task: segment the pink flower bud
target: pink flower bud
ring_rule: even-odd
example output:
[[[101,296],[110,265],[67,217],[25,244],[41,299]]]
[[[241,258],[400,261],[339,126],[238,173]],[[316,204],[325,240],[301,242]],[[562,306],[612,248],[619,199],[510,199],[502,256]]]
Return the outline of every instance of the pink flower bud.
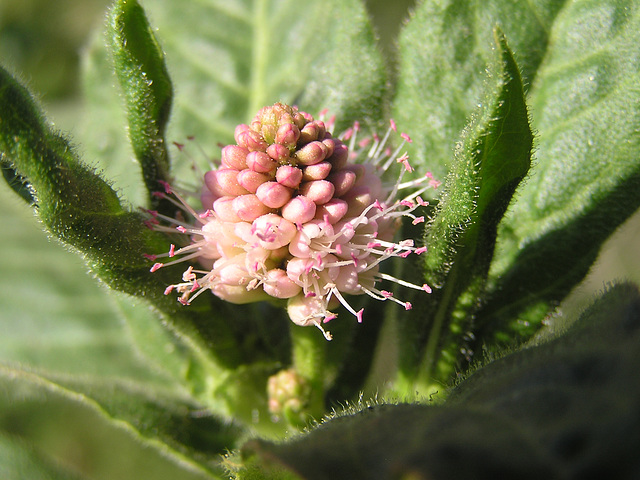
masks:
[[[324,135],[324,128],[321,128],[319,124],[317,124],[322,122],[315,122],[315,121],[306,124],[300,131],[300,143],[306,144],[319,139],[322,140]],[[321,126],[324,127],[324,124]],[[322,136],[320,135],[322,132]]]
[[[333,166],[334,170],[339,170],[343,168],[347,165],[349,157],[349,151],[347,146],[343,142],[336,141],[333,152],[333,154],[326,159],[331,162]]]
[[[234,131],[234,138],[236,142],[236,143],[240,143],[239,140],[240,135],[249,130],[250,130],[250,126],[245,124],[240,124],[238,125],[237,125]]]
[[[282,216],[293,223],[302,224],[314,218],[316,210],[316,205],[313,201],[302,195],[298,195],[290,200],[289,202],[282,207]]]
[[[289,149],[285,146],[277,143],[274,143],[267,148],[266,152],[272,159],[281,164],[286,162],[289,157],[290,153]]]
[[[276,180],[281,184],[287,187],[294,188],[298,187],[303,176],[303,172],[298,168],[288,165],[283,165],[278,168],[276,172]]]
[[[336,244],[345,245],[351,242],[356,232],[350,217],[347,218],[333,226],[335,232],[339,232],[339,236],[336,240]],[[348,251],[343,251],[343,253],[338,253],[338,256],[342,256],[346,255],[347,256],[342,258],[345,258],[349,256]]]
[[[297,160],[303,165],[313,165],[321,162],[326,156],[328,149],[322,142],[314,141],[309,143],[300,149],[296,151],[294,155]]]
[[[323,315],[318,312],[323,312],[325,306],[321,303],[321,299],[314,297],[306,298],[301,294],[289,299],[287,306],[287,313],[294,324],[301,326],[309,326],[321,322]]]
[[[244,256],[244,265],[246,266],[246,270],[251,274],[257,274],[262,275],[267,267],[268,260],[272,252],[268,250],[257,247],[252,247]],[[249,226],[249,230],[253,229],[252,225],[245,222],[239,222]],[[253,239],[249,240],[253,242]]]
[[[360,281],[357,270],[356,265],[346,265],[340,269],[338,276],[335,280],[336,286],[341,292],[357,295],[363,293],[360,288]]]
[[[300,257],[294,257],[288,261],[286,267],[287,275],[291,280],[300,285],[304,285],[305,275],[311,271],[313,267],[314,260],[312,259]]]
[[[328,202],[334,196],[335,188],[331,182],[324,180],[317,180],[314,181],[303,183],[300,188],[300,193],[305,196],[318,205],[321,205]]]
[[[356,183],[357,183],[364,177],[366,173],[366,169],[364,165],[360,164],[350,164],[344,168],[347,170],[354,172],[356,176]]]
[[[290,243],[289,248],[290,253],[295,257],[300,258],[309,258],[313,252],[310,245],[312,241],[323,233],[323,229],[320,221],[312,221],[304,224],[294,236]]]
[[[243,251],[236,246],[240,238],[234,233],[234,225],[241,223],[246,223],[238,220],[234,222],[223,221],[222,219],[213,217],[203,227],[203,236],[207,241],[206,245],[202,247],[201,251],[207,259],[216,259],[222,257],[230,258]],[[228,202],[230,207],[232,206],[231,202]]]
[[[259,173],[247,168],[238,173],[237,178],[238,183],[250,193],[255,193],[260,185],[272,179],[270,176],[262,173]]]
[[[267,299],[268,295],[261,289],[248,290],[244,285],[240,286],[232,286],[221,283],[211,285],[211,291],[218,297],[233,304],[242,304],[251,303]]]
[[[347,193],[354,186],[356,182],[356,173],[350,170],[343,169],[329,175],[328,179],[335,187],[335,191],[334,195],[337,197],[341,197]]]
[[[227,285],[234,286],[247,285],[251,278],[243,264],[236,261],[240,255],[235,258],[233,262],[230,262],[226,259],[220,259],[214,263],[214,268],[221,263],[225,265],[218,269],[218,275],[221,282]]]
[[[333,282],[335,282],[339,275],[341,267],[334,265],[341,260],[332,254],[326,254],[322,259],[321,265],[318,265],[318,261],[315,262],[316,266],[322,267],[323,278]]]
[[[348,205],[343,199],[333,198],[328,202],[317,207],[315,218],[321,220],[325,220],[333,225],[342,219],[346,214],[348,210]]]
[[[308,166],[304,168],[303,177],[302,176],[303,181],[322,180],[326,178],[329,174],[332,168],[331,162],[324,161],[317,164]]]
[[[304,125],[313,119],[313,117],[306,112],[302,112],[298,111],[294,113],[294,118],[293,122],[299,129],[303,127]]]
[[[250,129],[246,129],[241,131],[237,135],[237,141],[238,145],[244,147],[250,151],[263,151],[269,146],[264,140],[261,134]]]
[[[296,234],[297,230],[294,224],[275,214],[269,214],[263,215],[253,221],[249,234],[258,239],[260,246],[267,250],[275,250],[283,247],[289,244]],[[252,239],[243,235],[242,239],[248,242]]]
[[[326,131],[326,127],[323,121],[319,120],[316,120],[315,123],[317,125],[318,129],[318,140],[322,141],[325,137]]]
[[[292,198],[292,190],[289,188],[284,186],[277,182],[271,181],[264,183],[257,188],[256,195],[263,204],[270,208],[279,208],[286,204]]]
[[[227,196],[236,196],[248,193],[246,189],[239,184],[237,179],[238,171],[234,169],[220,169],[206,172],[204,176],[204,180],[207,187],[212,193],[218,197]]]
[[[366,208],[373,203],[376,199],[372,194],[368,186],[364,185],[359,185],[353,187],[346,195],[342,197],[349,205],[348,216],[358,216]]]
[[[223,221],[236,222],[240,221],[240,220],[233,205],[233,200],[238,197],[235,197],[228,196],[219,198],[213,203],[213,208],[219,219]]]
[[[301,292],[301,287],[288,278],[287,273],[281,269],[276,268],[268,271],[263,286],[265,292],[273,297],[285,299],[293,297],[297,295]]]
[[[344,294],[367,295],[381,300],[394,302],[409,310],[412,305],[380,287],[377,282],[390,281],[425,292],[431,291],[428,286],[414,284],[380,271],[379,264],[388,258],[423,254],[427,247],[416,248],[410,240],[393,240],[402,216],[409,217],[414,225],[425,220],[417,209],[427,204],[415,193],[400,200],[393,198],[399,189],[418,187],[424,180],[403,182],[400,174],[394,186],[382,185],[382,171],[401,162],[409,171],[408,154],[400,155],[386,144],[395,125],[385,134],[356,142],[354,136],[359,130],[358,124],[337,138],[328,133],[324,123],[293,107],[277,103],[260,110],[249,125],[239,125],[234,133],[237,144],[223,148],[220,167],[205,174],[201,197],[205,211],[199,215],[176,194],[176,198],[195,218],[191,224],[182,216],[170,221],[164,216],[153,217],[147,223],[169,223],[158,228],[170,232],[178,231],[190,238],[191,244],[178,248],[171,245],[168,256],[173,258],[167,265],[196,257],[200,266],[190,265],[179,283],[170,286],[165,293],[177,292],[181,303],[186,304],[207,289],[222,299],[235,303],[246,303],[269,298],[287,299],[289,315],[297,325],[316,325],[330,341],[331,336],[321,325],[337,317],[333,310],[341,305],[361,323],[364,309],[351,306]],[[354,141],[351,153],[344,141]],[[152,272],[164,264],[156,263]]]
[[[275,169],[277,163],[270,156],[265,153],[261,151],[252,151],[247,155],[246,160],[246,164],[248,168],[259,173],[265,173],[270,172]]]
[[[322,142],[327,148],[327,158],[333,155],[334,150],[335,148],[336,142],[337,141],[332,138],[331,138],[329,133],[325,133],[325,137],[322,141]]]
[[[228,145],[222,149],[221,156],[221,163],[223,167],[239,170],[246,168],[246,157],[248,153],[249,153],[247,149],[236,145]]]
[[[233,203],[233,207],[240,220],[247,221],[252,221],[262,215],[270,212],[270,208],[262,203],[254,193],[240,196],[234,198]]]
[[[294,148],[297,142],[300,137],[301,133],[299,129],[296,125],[289,124],[287,123],[279,127],[275,136],[275,143],[286,147],[287,148]]]

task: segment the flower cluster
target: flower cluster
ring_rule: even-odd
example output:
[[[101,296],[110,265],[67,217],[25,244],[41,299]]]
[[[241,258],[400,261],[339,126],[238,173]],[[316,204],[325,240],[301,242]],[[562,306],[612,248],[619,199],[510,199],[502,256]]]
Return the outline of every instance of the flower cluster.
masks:
[[[401,134],[403,142],[393,153],[386,145],[390,134],[396,130],[394,122],[384,138],[375,137],[358,142],[356,138],[359,128],[357,124],[339,137],[334,137],[325,123],[288,105],[276,104],[260,110],[250,125],[239,125],[235,132],[236,144],[223,147],[219,166],[204,175],[204,187],[201,197],[203,211],[195,212],[169,186],[165,187],[197,221],[197,225],[166,218],[172,225],[157,228],[181,232],[191,237],[191,243],[177,250],[173,245],[166,256],[182,258],[165,263],[155,263],[151,270],[180,261],[196,259],[203,268],[190,267],[184,272],[182,282],[169,286],[164,293],[178,292],[182,303],[187,304],[206,290],[232,303],[248,303],[269,298],[286,299],[291,320],[300,326],[315,325],[331,338],[321,325],[338,316],[333,311],[340,303],[361,322],[364,309],[356,311],[343,296],[365,294],[380,300],[392,300],[410,310],[411,305],[394,297],[392,293],[377,287],[381,280],[389,280],[411,288],[430,291],[428,285],[414,285],[381,272],[379,266],[385,259],[423,253],[427,248],[415,246],[412,240],[393,241],[402,215],[411,217],[414,224],[425,221],[411,212],[426,204],[419,194],[438,183],[429,175],[422,179],[401,183],[403,172],[412,171],[407,155],[399,155],[408,136]],[[380,175],[395,163],[403,164],[397,181],[387,187]],[[414,193],[400,200],[396,199],[399,189],[414,187]],[[158,215],[152,211],[156,225]]]

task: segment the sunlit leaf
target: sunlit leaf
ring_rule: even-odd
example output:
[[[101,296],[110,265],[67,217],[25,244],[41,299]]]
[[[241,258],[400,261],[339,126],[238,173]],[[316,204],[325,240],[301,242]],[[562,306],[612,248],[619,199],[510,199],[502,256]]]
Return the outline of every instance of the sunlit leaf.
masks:
[[[492,31],[497,26],[504,32],[522,73],[525,92],[537,76],[538,69],[545,56],[549,42],[549,31],[566,0],[513,1],[509,0],[466,1],[450,0],[444,1],[424,0],[419,6],[402,32],[399,40],[400,70],[393,115],[401,127],[415,139],[409,150],[413,160],[443,178],[452,162],[455,145],[469,117],[481,100],[485,70],[491,59]]]
[[[538,135],[534,173],[519,193],[518,198],[500,232],[502,241],[492,270],[493,296],[477,321],[500,342],[511,342],[515,337],[528,335],[537,328],[545,314],[559,303],[587,273],[605,240],[640,206],[640,134],[640,5],[636,2],[612,1],[589,1],[572,4],[559,15],[551,31],[551,41],[544,64],[540,69],[530,91],[532,124]]]
[[[415,311],[401,320],[401,334],[406,342],[417,344],[416,348],[400,352],[402,375],[421,376],[423,384],[439,385],[449,383],[454,375],[464,342],[463,338],[473,331],[472,317],[481,298],[493,255],[498,227],[517,187],[529,170],[533,138],[529,125],[522,81],[512,53],[502,33],[496,30],[494,57],[487,70],[489,74],[482,103],[463,132],[456,150],[456,158],[442,188],[439,204],[427,229],[424,267],[427,284],[433,288],[433,294],[416,305]],[[415,387],[411,385],[406,387],[410,393]],[[423,358],[418,361],[416,353]]]
[[[146,0],[144,7],[165,55],[168,71],[176,87],[166,141],[185,143],[193,135],[197,143],[189,148],[190,158],[173,150],[173,172],[181,182],[197,182],[190,168],[193,160],[202,167],[219,155],[219,144],[230,144],[236,124],[249,123],[260,108],[278,101],[297,105],[316,116],[324,108],[337,118],[337,131],[341,131],[356,120],[375,124],[382,119],[386,81],[382,58],[375,46],[374,37],[363,5],[355,0],[334,0],[301,4],[292,0],[268,1],[219,1],[213,0],[176,2],[168,0]],[[139,188],[130,178],[130,172],[136,170],[129,160],[131,155],[125,140],[122,114],[114,110],[114,105],[120,106],[111,66],[104,52],[104,40],[100,37],[96,41],[86,62],[87,68],[86,91],[91,100],[84,144],[90,156],[101,162],[117,184],[122,187],[133,202],[140,202],[143,197]]]

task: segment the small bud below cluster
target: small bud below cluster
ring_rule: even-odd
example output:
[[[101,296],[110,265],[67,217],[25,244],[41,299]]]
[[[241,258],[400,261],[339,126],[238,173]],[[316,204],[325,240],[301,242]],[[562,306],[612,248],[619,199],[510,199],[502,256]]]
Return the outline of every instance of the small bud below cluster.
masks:
[[[429,293],[430,286],[413,284],[379,271],[380,263],[389,258],[423,254],[427,247],[414,245],[411,240],[393,241],[402,217],[409,217],[414,225],[424,222],[424,216],[412,214],[415,210],[428,204],[419,195],[426,190],[440,185],[432,175],[402,183],[403,174],[414,171],[407,155],[400,152],[410,137],[402,133],[400,146],[393,151],[387,146],[388,138],[398,129],[392,120],[385,136],[356,140],[360,127],[357,123],[340,137],[334,137],[325,123],[288,105],[276,104],[260,111],[249,125],[239,125],[234,132],[236,144],[222,147],[219,167],[205,173],[201,212],[194,211],[167,185],[162,195],[172,195],[199,224],[190,226],[182,220],[152,217],[146,222],[153,229],[187,234],[192,242],[178,249],[172,245],[168,254],[147,256],[152,261],[164,256],[177,258],[166,263],[154,262],[152,273],[165,265],[194,259],[202,265],[202,269],[187,268],[181,282],[167,287],[165,294],[179,293],[179,302],[187,304],[207,290],[225,300],[235,303],[246,303],[272,298],[285,300],[290,318],[298,326],[317,326],[329,340],[331,336],[322,326],[337,317],[336,307],[343,307],[361,323],[364,318],[364,309],[354,309],[344,295],[367,295],[381,301],[391,300],[408,310],[413,306],[379,287],[380,282],[392,282]],[[396,164],[400,164],[398,179],[389,186],[382,182],[382,174]],[[414,188],[413,194],[397,199],[399,189]],[[160,226],[160,220],[174,224]]]
[[[284,416],[288,417],[292,423],[303,423],[307,419],[304,418],[308,400],[311,394],[311,386],[307,380],[292,369],[282,370],[269,378],[267,383],[268,407],[270,412],[276,420]]]

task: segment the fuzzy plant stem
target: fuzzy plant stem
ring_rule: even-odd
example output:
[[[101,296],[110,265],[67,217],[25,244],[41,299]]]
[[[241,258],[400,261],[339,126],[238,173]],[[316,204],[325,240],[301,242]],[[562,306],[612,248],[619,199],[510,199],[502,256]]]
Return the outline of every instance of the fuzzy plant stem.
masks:
[[[292,323],[290,329],[292,348],[292,365],[295,371],[309,382],[311,388],[308,400],[307,414],[318,421],[324,413],[324,398],[325,390],[324,379],[326,352],[328,343],[322,335],[318,335],[316,328],[300,327]]]

